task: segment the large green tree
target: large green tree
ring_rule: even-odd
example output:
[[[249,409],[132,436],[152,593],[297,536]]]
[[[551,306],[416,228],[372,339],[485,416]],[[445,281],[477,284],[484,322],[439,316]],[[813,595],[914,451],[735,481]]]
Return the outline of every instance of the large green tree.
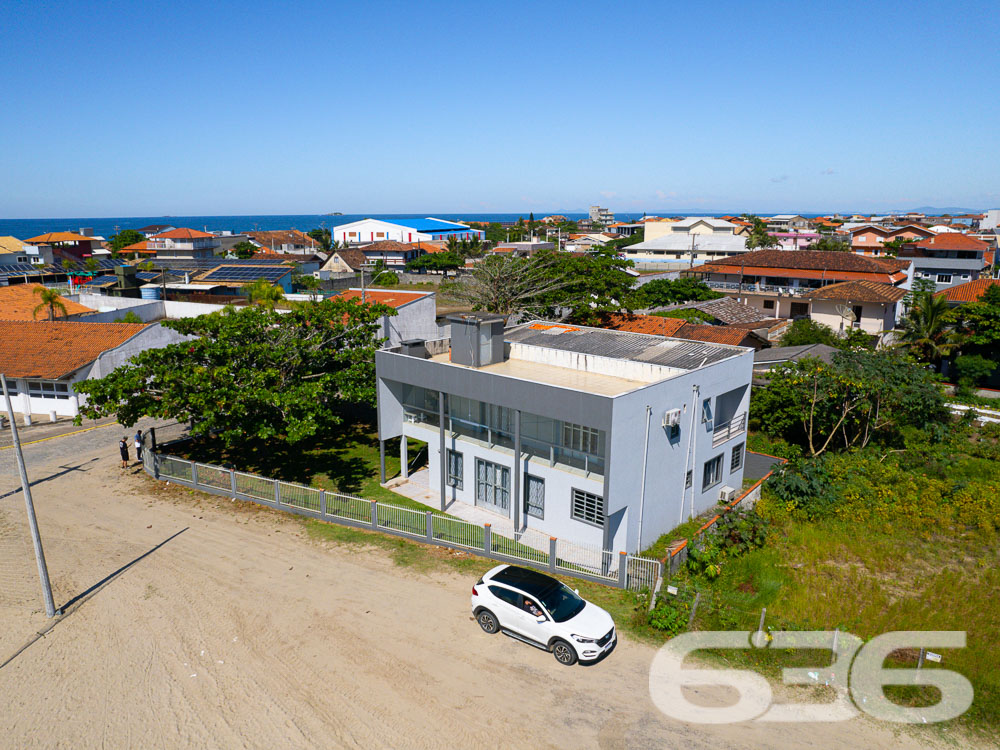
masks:
[[[112,235],[108,241],[109,248],[113,256],[117,257],[125,247],[141,242],[146,240],[146,236],[136,230],[129,229],[125,229],[114,235]]]
[[[655,279],[639,286],[634,290],[631,296],[632,309],[659,307],[691,301],[705,301],[724,297],[722,293],[713,290],[698,279],[685,277],[676,280],[664,279]]]
[[[321,248],[325,252],[329,252],[332,245],[332,236],[330,228],[321,227],[309,231],[307,234],[319,243]]]
[[[286,314],[260,307],[231,308],[196,318],[164,321],[163,326],[193,337],[189,340],[141,352],[106,377],[80,382],[73,387],[88,397],[77,420],[115,415],[120,423],[130,427],[143,417],[193,422],[192,435],[211,436],[230,449],[238,449],[250,441],[280,440],[293,443],[315,436],[339,424],[345,405],[375,403],[374,353],[382,343],[378,335],[381,316],[396,314],[391,307],[333,299],[299,305]]]
[[[746,240],[746,246],[748,250],[754,250],[780,247],[780,243],[778,239],[768,233],[767,224],[758,216],[751,214],[744,214],[740,217],[750,223],[751,228]]]
[[[926,290],[917,290],[911,294],[909,309],[899,325],[901,329],[898,338],[898,344],[908,349],[912,355],[921,361],[937,365],[962,343],[962,336],[955,328],[955,315],[951,310],[946,299]]]
[[[957,329],[964,338],[961,346],[963,353],[980,355],[996,361],[1000,361],[1000,285],[991,285],[979,300],[960,306],[954,310],[953,316],[957,321]]]
[[[484,311],[509,317],[540,308],[546,295],[559,293],[568,283],[555,270],[557,264],[554,258],[537,255],[529,258],[515,256],[511,254],[495,254],[487,257],[477,263],[457,281],[441,284],[441,295],[444,300],[470,308],[476,311]]]
[[[248,240],[244,240],[234,245],[231,249],[232,254],[239,259],[249,259],[253,257],[255,253],[262,249]]]
[[[542,265],[555,286],[552,290],[540,296],[536,314],[551,319],[564,317],[570,321],[585,324],[598,324],[606,314],[631,310],[631,297],[635,277],[627,271],[635,266],[633,262],[620,257],[617,250],[601,247],[585,253],[566,253],[554,250],[548,250],[537,253],[531,260]]]
[[[808,358],[777,367],[769,373],[767,387],[755,389],[751,404],[751,419],[765,434],[801,445],[811,457],[831,449],[863,448],[872,441],[889,442],[897,438],[902,427],[912,427],[932,433],[940,433],[948,419],[942,388],[934,374],[896,350],[853,349],[836,353],[830,365],[814,358]]]
[[[841,252],[851,252],[851,246],[848,241],[831,236],[824,236],[812,243],[806,248],[809,250]]]
[[[425,270],[442,271],[446,278],[449,271],[453,271],[464,266],[464,259],[456,253],[448,252],[442,252],[438,253],[428,253],[412,260],[407,263],[406,268],[409,271],[418,271]]]

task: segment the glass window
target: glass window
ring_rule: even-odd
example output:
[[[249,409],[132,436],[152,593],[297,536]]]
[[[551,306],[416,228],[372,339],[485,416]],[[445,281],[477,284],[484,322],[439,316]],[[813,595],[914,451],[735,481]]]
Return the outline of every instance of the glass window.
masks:
[[[775,300],[763,300],[763,309],[768,310],[775,310]]]
[[[703,479],[703,491],[707,490],[720,482],[722,477],[722,454],[711,459],[704,464]]]
[[[689,469],[686,473],[685,482],[685,489],[691,488],[692,484],[692,479],[693,471]]]
[[[570,423],[563,423],[563,434],[562,445],[573,450],[596,455],[602,455],[600,443],[600,431],[594,428]]]
[[[745,443],[741,443],[733,447],[732,452],[730,473],[734,472],[743,467],[743,460]]]
[[[500,600],[517,607],[521,607],[522,595],[509,589],[496,586],[488,586],[489,591]]]
[[[952,283],[952,274],[937,274],[936,281],[939,283]]]
[[[702,423],[707,423],[712,421],[712,408],[711,399],[704,399],[702,407]]]
[[[527,515],[541,519],[544,519],[544,506],[545,484],[543,479],[529,474],[524,474],[524,510]]]
[[[602,497],[574,488],[572,492],[571,505],[571,517],[576,520],[602,527],[604,523],[604,502]]]
[[[459,490],[463,490],[464,464],[464,458],[462,453],[450,450],[447,450],[447,482],[448,486],[454,487]]]
[[[7,379],[7,388],[9,396],[13,397],[19,394],[18,388],[17,381],[13,379]],[[1,402],[0,404],[0,409],[6,408]],[[0,394],[2,394],[1,390]]]

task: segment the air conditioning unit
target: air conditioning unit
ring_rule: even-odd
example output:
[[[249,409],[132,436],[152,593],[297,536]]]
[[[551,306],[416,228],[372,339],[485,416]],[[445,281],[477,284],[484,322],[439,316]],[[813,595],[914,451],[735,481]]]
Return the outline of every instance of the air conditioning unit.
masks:
[[[664,412],[662,423],[662,427],[666,428],[669,427],[679,426],[681,419],[681,409],[672,409]]]
[[[736,489],[725,485],[719,492],[719,501],[725,503],[730,503],[736,499]]]

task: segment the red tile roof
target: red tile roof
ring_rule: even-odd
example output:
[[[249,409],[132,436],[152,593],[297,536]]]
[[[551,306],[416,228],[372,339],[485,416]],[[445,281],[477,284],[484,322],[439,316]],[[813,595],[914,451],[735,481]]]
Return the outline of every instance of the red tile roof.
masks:
[[[92,242],[100,242],[100,240],[71,232],[51,232],[25,240],[25,242],[35,244],[63,243]]]
[[[972,302],[979,300],[990,286],[1000,285],[1000,279],[988,278],[982,278],[954,286],[937,293],[933,296],[940,297],[944,297],[947,301],[955,303]]]
[[[830,300],[889,304],[897,302],[907,294],[906,290],[884,283],[867,280],[852,280],[828,285],[805,293],[801,296],[806,299],[821,300]]]
[[[787,250],[768,249],[748,252],[722,259],[709,261],[694,268],[695,272],[772,276],[793,278],[846,280],[855,279],[868,279],[877,281],[898,282],[905,279],[905,270],[910,264],[910,260],[865,256],[850,252],[803,250]]]
[[[53,380],[66,377],[93,361],[104,352],[119,346],[146,328],[144,324],[77,322],[71,321],[0,321],[0,341],[17,341],[17,347],[0,347],[0,372],[4,372],[8,377],[49,379]]]
[[[746,329],[706,324],[695,324],[687,323],[674,334],[674,338],[737,346],[741,346],[749,338],[760,339],[756,334]]]
[[[383,304],[394,308],[398,308],[427,296],[432,293],[422,292],[390,291],[382,289],[370,289],[365,291],[365,301],[369,302]],[[360,303],[363,293],[358,289],[350,289],[336,296],[337,299],[348,300],[357,299]]]
[[[602,327],[614,330],[666,336],[672,336],[685,325],[686,321],[681,319],[647,315],[629,315],[628,314],[609,314],[602,322]]]
[[[915,243],[916,247],[923,249],[944,250],[976,250],[985,251],[990,247],[987,243],[969,236],[956,232],[943,232],[943,233],[927,238]]]
[[[15,320],[30,321],[36,319],[32,312],[40,303],[40,296],[33,290],[43,288],[39,285],[21,284],[12,286],[0,287],[0,320]],[[68,316],[86,313],[95,312],[95,310],[68,299],[61,299]],[[48,316],[47,308],[39,311],[37,319],[46,320]],[[63,317],[61,311],[57,307],[56,312],[57,320]]]
[[[190,239],[215,238],[212,234],[188,228],[179,228],[159,234],[153,235],[150,239]]]
[[[286,244],[299,245],[309,247],[319,247],[318,243],[306,233],[299,230],[292,229],[290,230],[273,230],[248,232],[247,236],[263,246],[269,247],[272,243],[278,245]]]

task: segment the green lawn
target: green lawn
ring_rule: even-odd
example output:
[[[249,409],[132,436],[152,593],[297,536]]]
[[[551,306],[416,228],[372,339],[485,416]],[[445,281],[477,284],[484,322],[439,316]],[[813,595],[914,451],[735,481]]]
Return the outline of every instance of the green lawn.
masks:
[[[239,451],[228,452],[212,441],[195,441],[177,446],[176,455],[203,463],[218,465],[232,465],[243,471],[288,482],[359,496],[369,500],[380,501],[418,510],[429,510],[426,506],[380,486],[378,442],[373,413],[361,413],[345,416],[343,423],[328,434],[317,439],[292,446],[277,442],[262,446],[249,446]],[[392,439],[386,444],[386,477],[390,479],[400,474],[399,439]],[[410,462],[414,460],[426,444],[410,439],[408,443]]]

